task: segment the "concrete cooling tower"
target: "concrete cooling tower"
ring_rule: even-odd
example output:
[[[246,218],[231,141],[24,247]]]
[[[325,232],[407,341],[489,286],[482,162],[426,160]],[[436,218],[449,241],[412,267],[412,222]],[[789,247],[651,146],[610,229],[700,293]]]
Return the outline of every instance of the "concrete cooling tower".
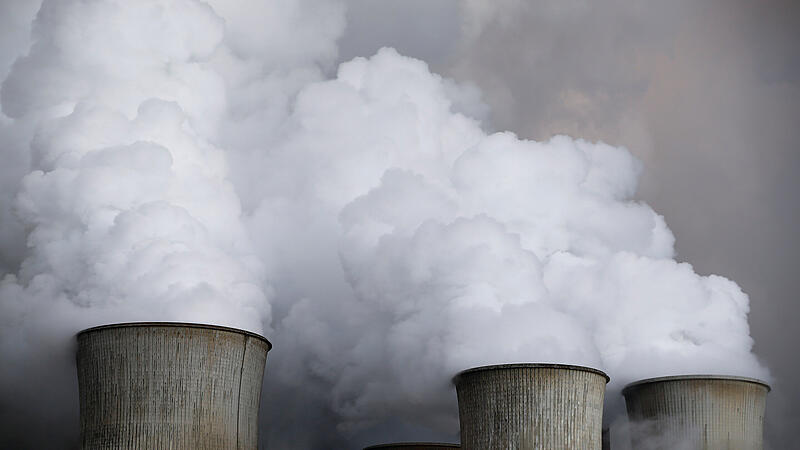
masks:
[[[457,390],[461,435],[461,447],[466,450],[576,449],[601,450],[602,417],[605,386],[609,379],[606,374],[596,369],[578,366],[554,364],[510,364],[474,368],[459,373],[453,380]]]
[[[459,444],[445,443],[417,442],[404,442],[400,443],[389,443],[369,446],[364,448],[364,450],[451,450],[460,448]]]
[[[266,358],[271,345],[263,336],[241,330],[211,325],[171,323],[124,323],[91,328],[78,333],[77,363],[80,401],[80,434],[82,449],[258,449],[258,415],[262,382]]]
[[[763,449],[763,425],[766,397],[770,387],[762,381],[747,378],[724,376],[693,375],[664,377],[642,380],[630,384],[623,389],[630,423],[633,448],[637,450],[663,449],[707,450],[714,449],[759,450]]]

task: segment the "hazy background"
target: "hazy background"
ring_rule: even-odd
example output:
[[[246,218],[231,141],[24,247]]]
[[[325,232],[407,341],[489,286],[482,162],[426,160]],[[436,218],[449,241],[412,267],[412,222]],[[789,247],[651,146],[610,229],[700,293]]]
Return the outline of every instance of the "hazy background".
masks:
[[[800,147],[800,3],[789,1],[601,1],[411,1],[399,2],[351,0],[346,33],[340,42],[342,60],[390,44],[403,53],[428,61],[436,72],[477,83],[491,109],[490,121],[496,129],[509,129],[527,138],[544,139],[553,134],[563,133],[625,146],[645,162],[639,195],[664,216],[677,238],[678,259],[691,262],[700,274],[717,273],[735,280],[751,297],[750,325],[756,352],[772,370],[776,379],[768,403],[766,433],[772,448],[789,448],[796,440],[795,431],[800,424],[800,385],[795,381],[800,364],[794,349],[800,340],[800,306],[797,302],[800,213]]]

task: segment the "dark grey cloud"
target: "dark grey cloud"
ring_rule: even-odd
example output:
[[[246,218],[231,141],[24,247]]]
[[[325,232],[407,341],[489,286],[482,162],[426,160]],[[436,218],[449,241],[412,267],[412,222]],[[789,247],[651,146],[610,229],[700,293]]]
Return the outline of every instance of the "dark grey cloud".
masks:
[[[354,57],[371,55],[384,46],[395,47],[400,53],[428,61],[437,62],[446,59],[456,50],[459,41],[461,24],[458,0],[408,0],[400,2],[393,1],[347,0],[347,27],[345,33],[339,41],[341,61],[349,60]]]
[[[15,60],[26,52],[29,46],[31,24],[38,9],[38,1],[10,0],[0,3],[0,75],[0,79],[5,79]],[[28,157],[21,144],[30,132],[29,126],[24,131],[10,126],[12,122],[0,111],[0,154],[3,158],[0,167],[0,211],[9,211],[20,180],[28,169]],[[22,258],[25,246],[24,231],[22,226],[14,215],[0,213],[0,242],[4,242],[3,249],[0,253],[0,273],[15,271]]]

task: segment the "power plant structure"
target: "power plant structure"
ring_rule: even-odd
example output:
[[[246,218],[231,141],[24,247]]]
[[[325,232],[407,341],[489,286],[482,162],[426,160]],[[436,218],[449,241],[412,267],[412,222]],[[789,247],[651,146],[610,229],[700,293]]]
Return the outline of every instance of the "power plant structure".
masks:
[[[461,447],[466,450],[551,449],[575,449],[602,450],[602,418],[605,387],[610,378],[601,371],[589,367],[555,364],[507,364],[479,367],[466,370],[456,375],[453,380],[457,390],[461,441]]]
[[[460,445],[451,443],[418,442],[402,442],[398,443],[390,443],[374,445],[366,447],[362,450],[451,450],[460,448]]]
[[[262,336],[242,330],[213,325],[159,322],[109,324],[78,332],[77,362],[80,405],[80,440],[82,449],[130,449],[153,448],[190,449],[239,449],[254,450],[258,448],[258,416],[265,362],[272,345]],[[369,446],[363,450],[488,450],[571,449],[606,450],[610,447],[609,434],[602,426],[603,406],[608,375],[599,370],[583,366],[537,363],[521,363],[476,367],[459,372],[452,380],[457,392],[461,443],[404,442]],[[624,391],[634,450],[657,449],[707,450],[716,449],[759,450],[763,449],[763,422],[768,384],[758,380],[733,376],[687,375],[640,380],[626,386]]]
[[[670,448],[706,450],[715,449],[757,450],[763,449],[763,424],[767,393],[770,389],[769,385],[759,380],[740,377],[705,375],[689,375],[654,378],[642,380],[629,384],[623,389],[629,421],[632,425],[632,443],[634,449]]]
[[[153,449],[160,448],[183,449],[238,449],[255,450],[258,446],[258,415],[265,362],[271,344],[262,336],[238,329],[209,325],[162,322],[112,324],[86,329],[78,334],[77,364],[80,405],[80,440],[82,449]]]

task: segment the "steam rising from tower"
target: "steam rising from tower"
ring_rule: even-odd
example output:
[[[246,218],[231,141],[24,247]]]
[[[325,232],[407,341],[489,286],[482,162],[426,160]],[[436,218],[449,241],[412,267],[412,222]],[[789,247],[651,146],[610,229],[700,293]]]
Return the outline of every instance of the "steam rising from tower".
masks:
[[[460,372],[454,380],[458,394],[458,402],[461,431],[461,447],[467,450],[478,450],[578,448],[592,450],[599,450],[603,447],[601,437],[603,405],[607,375],[598,370],[584,367],[550,364],[510,364],[475,368]]]
[[[546,142],[525,141],[508,132],[488,133],[479,120],[484,107],[476,90],[430,72],[426,64],[388,49],[341,64],[333,77],[327,77],[344,23],[344,5],[336,0],[290,0],[260,4],[242,0],[44,1],[33,25],[32,46],[15,62],[1,88],[3,146],[23,163],[1,172],[14,197],[0,197],[0,224],[16,216],[18,232],[5,241],[28,242],[21,257],[0,282],[0,395],[15,400],[15,409],[59,423],[76,409],[74,397],[55,405],[26,379],[37,375],[55,393],[71,392],[71,380],[58,375],[71,358],[69,343],[77,330],[102,323],[137,320],[172,320],[215,323],[267,334],[283,351],[272,356],[265,438],[270,444],[294,439],[289,448],[347,447],[373,427],[401,422],[454,434],[457,424],[448,379],[462,368],[519,361],[553,361],[599,367],[620,381],[677,373],[728,373],[769,378],[752,354],[747,322],[748,298],[735,283],[719,276],[699,276],[690,265],[674,261],[673,236],[660,215],[634,197],[641,165],[626,149],[557,135]],[[52,428],[51,437],[60,443],[70,441],[71,431]],[[317,436],[301,442],[312,422]]]
[[[193,324],[161,323],[129,323],[97,327],[82,331],[78,336],[77,359],[81,417],[81,449],[114,449],[164,448],[195,449],[239,449],[254,450],[258,448],[258,415],[264,366],[271,344],[259,335],[225,327]]]

